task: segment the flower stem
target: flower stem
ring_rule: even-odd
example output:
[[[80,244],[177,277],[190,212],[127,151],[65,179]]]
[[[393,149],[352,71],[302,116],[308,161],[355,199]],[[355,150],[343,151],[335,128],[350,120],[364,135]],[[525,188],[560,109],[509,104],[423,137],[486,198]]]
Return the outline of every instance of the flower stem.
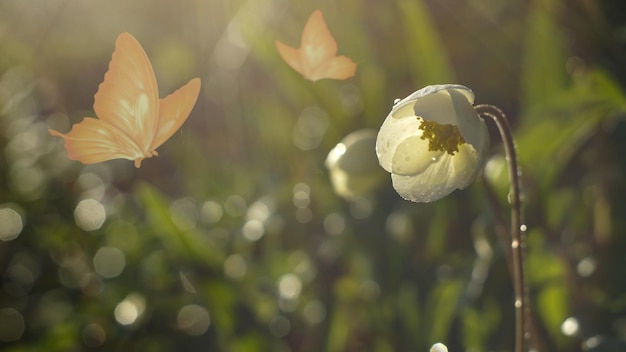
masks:
[[[496,106],[485,104],[474,106],[478,114],[492,119],[497,126],[502,139],[509,168],[510,191],[509,196],[509,202],[511,206],[511,259],[515,298],[514,305],[515,309],[516,325],[515,352],[526,352],[526,340],[530,338],[530,331],[526,318],[530,306],[528,300],[527,290],[524,276],[523,253],[524,245],[521,230],[522,223],[521,218],[520,183],[520,172],[518,166],[514,142],[510,126],[503,111]]]

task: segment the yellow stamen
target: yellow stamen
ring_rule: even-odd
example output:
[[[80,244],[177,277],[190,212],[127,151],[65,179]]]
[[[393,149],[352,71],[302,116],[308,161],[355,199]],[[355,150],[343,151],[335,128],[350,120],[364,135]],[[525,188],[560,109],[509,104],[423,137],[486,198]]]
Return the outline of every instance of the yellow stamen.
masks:
[[[459,151],[459,146],[466,143],[457,126],[448,124],[439,124],[435,122],[422,119],[423,118],[417,117],[421,122],[419,128],[424,132],[420,138],[423,140],[428,139],[429,143],[429,151],[444,151],[451,155]]]

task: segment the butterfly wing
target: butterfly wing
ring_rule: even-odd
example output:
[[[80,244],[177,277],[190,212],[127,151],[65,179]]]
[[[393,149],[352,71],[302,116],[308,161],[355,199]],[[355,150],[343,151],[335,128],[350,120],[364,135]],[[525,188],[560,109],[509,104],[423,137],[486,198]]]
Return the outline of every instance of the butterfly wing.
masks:
[[[139,160],[135,162],[136,167],[144,157],[143,153],[129,136],[111,124],[105,121],[93,118],[86,118],[81,122],[74,125],[69,133],[62,134],[54,130],[49,130],[50,134],[63,138],[69,159],[77,160],[85,164],[91,164],[118,158],[133,160]]]
[[[300,58],[300,50],[289,46],[277,40],[276,39],[275,44],[279,53],[285,62],[296,71],[304,75],[304,74]]]
[[[134,141],[143,154],[150,154],[153,150],[149,149],[153,142],[158,126],[158,114],[159,104],[157,83],[152,66],[145,52],[137,40],[128,33],[123,33],[118,36],[115,49],[107,72],[95,95],[94,110],[97,116],[102,120],[116,127]]]
[[[166,97],[160,100],[159,111],[159,123],[158,128],[150,149],[154,150],[170,138],[182,125],[186,120],[194,106],[198,97],[201,85],[200,78],[194,78],[185,85]]]
[[[331,34],[320,10],[316,10],[310,17],[305,26],[302,37],[301,46],[304,65],[308,74],[308,79],[314,81],[325,78],[340,79],[345,79],[353,76],[356,71],[356,64],[350,59],[344,56],[337,56],[337,42]]]
[[[334,38],[330,32],[325,21],[322,12],[316,9],[311,15],[307,21],[304,28],[301,40],[301,50],[306,71],[312,75],[316,69],[324,64],[328,60],[335,56],[337,52],[337,44]]]
[[[339,80],[343,80],[352,77],[356,72],[356,64],[349,58],[345,56],[336,56],[331,58],[326,61],[316,69],[314,76],[318,79],[326,78],[330,78]]]

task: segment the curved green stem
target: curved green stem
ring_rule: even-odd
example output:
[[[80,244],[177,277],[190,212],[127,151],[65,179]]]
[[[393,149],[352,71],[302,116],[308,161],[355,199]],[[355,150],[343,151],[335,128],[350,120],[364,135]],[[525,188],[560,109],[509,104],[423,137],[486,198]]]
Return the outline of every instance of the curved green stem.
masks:
[[[526,318],[529,305],[524,273],[523,258],[523,248],[524,248],[521,228],[522,224],[521,220],[520,181],[520,176],[514,142],[510,126],[503,111],[495,106],[486,104],[474,106],[478,114],[492,119],[497,126],[503,141],[506,158],[508,162],[510,186],[509,201],[511,208],[511,259],[515,298],[514,302],[516,321],[516,328],[515,351],[520,352],[526,351],[526,342],[530,337],[530,331]]]

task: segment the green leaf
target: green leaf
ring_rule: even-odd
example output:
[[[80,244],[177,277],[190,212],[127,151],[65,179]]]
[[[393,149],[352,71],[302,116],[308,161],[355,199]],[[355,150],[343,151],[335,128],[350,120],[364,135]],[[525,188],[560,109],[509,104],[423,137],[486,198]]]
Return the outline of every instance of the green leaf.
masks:
[[[458,300],[463,291],[463,284],[459,281],[445,281],[438,284],[432,291],[426,304],[426,317],[425,321],[430,325],[430,333],[428,337],[428,341],[445,341],[450,330],[456,310]]]
[[[531,2],[531,6],[527,20],[527,27],[522,66],[522,87],[523,105],[525,109],[530,108],[542,103],[565,88],[566,84],[566,74],[565,69],[566,57],[559,27],[555,19],[560,10],[561,0],[538,0]]]
[[[626,110],[626,95],[613,80],[602,72],[592,70],[578,79],[572,87],[552,97],[542,105],[530,110],[522,116],[519,128],[516,134],[517,148],[522,167],[529,169],[536,179],[541,180],[542,187],[549,187],[565,166],[579,150],[582,145],[603,121],[619,116],[617,112]]]
[[[441,39],[438,31],[432,22],[430,14],[424,2],[419,0],[404,0],[399,2],[400,11],[402,15],[401,20],[405,28],[404,37],[405,35],[406,51],[410,65],[409,69],[415,81],[422,85],[437,84],[455,81],[453,72]]]
[[[544,287],[538,294],[537,301],[537,309],[542,319],[545,323],[547,329],[553,337],[559,339],[565,337],[561,334],[560,327],[563,322],[568,316],[569,294],[566,286],[561,283],[556,283]]]
[[[148,219],[148,223],[163,242],[165,247],[168,251],[179,252],[185,255],[191,255],[196,258],[201,260],[210,266],[220,268],[226,256],[215,246],[202,236],[194,229],[183,231],[174,223],[169,212],[169,204],[165,197],[154,188],[147,183],[143,182],[137,186],[136,193],[141,202],[143,203],[145,212]]]

